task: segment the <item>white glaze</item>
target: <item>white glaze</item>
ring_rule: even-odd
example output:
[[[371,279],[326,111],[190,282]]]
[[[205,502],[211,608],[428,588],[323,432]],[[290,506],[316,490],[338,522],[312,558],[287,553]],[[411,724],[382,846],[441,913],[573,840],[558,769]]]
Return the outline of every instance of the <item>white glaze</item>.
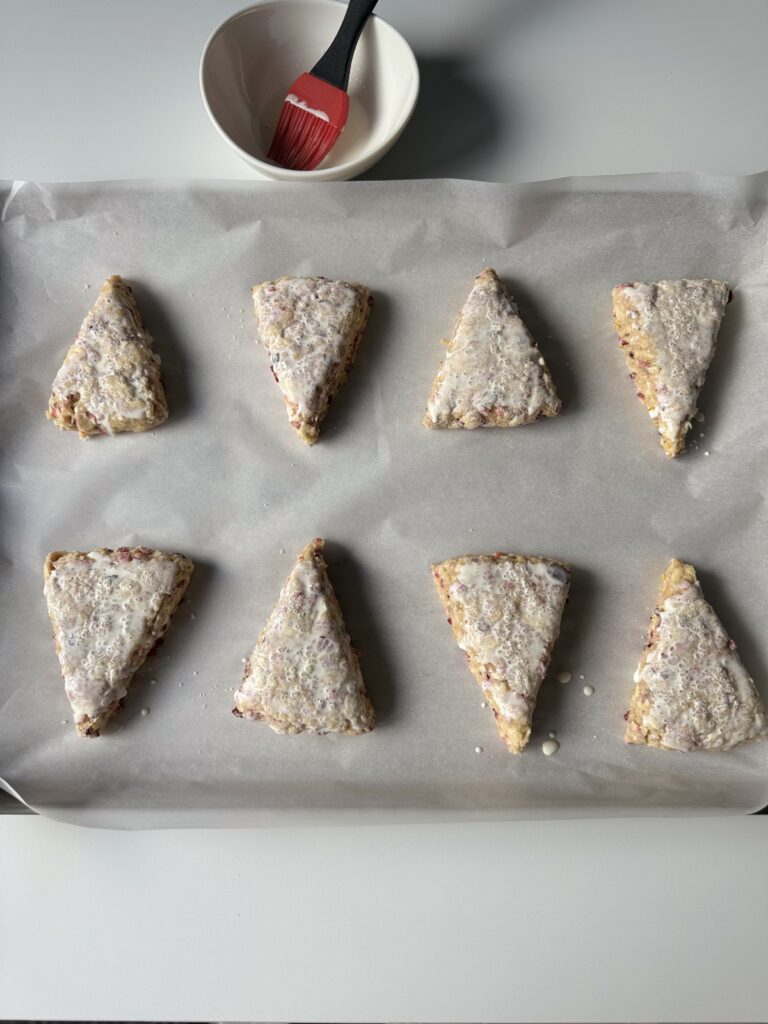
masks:
[[[634,312],[632,329],[650,338],[656,354],[658,374],[655,398],[656,407],[648,411],[666,437],[673,438],[688,428],[690,421],[695,415],[698,396],[714,353],[719,327],[730,292],[729,284],[721,281],[705,279],[697,280],[684,279],[649,283],[641,282],[623,285],[618,289]]]
[[[519,315],[517,307],[492,269],[486,269],[477,279],[461,311],[428,402],[425,421],[428,426],[458,426],[469,428],[495,425],[487,419],[494,410],[503,417],[503,425],[512,426],[528,423],[544,415],[554,415],[559,409],[559,401],[544,360]]]
[[[506,719],[530,722],[538,690],[546,672],[552,646],[559,632],[560,620],[568,591],[569,577],[565,569],[555,563],[519,561],[503,557],[497,558],[475,558],[460,564],[456,578],[448,590],[448,599],[462,609],[463,633],[458,643],[484,671],[479,680],[485,695],[497,713]]]
[[[559,743],[555,739],[551,738],[543,742],[542,747],[542,751],[545,756],[551,756],[559,750]]]
[[[161,607],[176,588],[180,574],[179,565],[171,557],[158,552],[148,552],[148,557],[126,560],[117,552],[92,551],[83,557],[56,560],[45,584],[46,599],[58,646],[58,653],[65,681],[65,689],[77,722],[94,718],[126,695],[131,678],[156,636],[154,629]]]
[[[368,315],[369,291],[362,286],[320,277],[308,278],[285,277],[254,287],[253,296],[260,340],[269,354],[271,368],[284,396],[292,423],[296,420],[316,426],[324,415],[329,402],[339,385]]]
[[[243,681],[235,696],[235,708],[245,717],[265,720],[276,733],[292,733],[305,731],[320,734],[332,732],[362,733],[373,728],[373,711],[367,697],[357,657],[353,650],[321,558],[322,542],[316,541],[304,549],[282,590],[276,606],[257,642],[245,669]]]
[[[768,733],[768,716],[752,681],[714,611],[704,597],[698,584],[683,581],[657,611],[659,619],[651,646],[645,653],[635,674],[643,710],[639,723],[630,721],[628,737],[635,726],[658,737],[660,743],[667,748],[686,751],[698,749],[725,750],[747,740],[763,737]]]
[[[117,275],[105,282],[94,305],[87,315],[54,380],[48,415],[61,426],[70,415],[83,436],[93,432],[109,434],[130,428],[125,424],[136,423],[147,429],[167,419],[167,406],[160,378],[160,359],[152,347],[152,338],[142,325],[130,288]]]
[[[328,114],[321,110],[310,107],[306,101],[301,99],[293,93],[290,93],[286,96],[285,101],[326,122],[330,122],[330,118]]]

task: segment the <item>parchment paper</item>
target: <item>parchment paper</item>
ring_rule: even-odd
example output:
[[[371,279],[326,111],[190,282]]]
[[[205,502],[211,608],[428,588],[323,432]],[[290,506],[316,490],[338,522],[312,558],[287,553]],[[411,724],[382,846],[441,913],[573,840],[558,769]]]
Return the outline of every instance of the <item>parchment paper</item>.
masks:
[[[743,179],[655,175],[513,186],[452,181],[291,185],[252,183],[13,185],[4,195],[0,313],[2,317],[2,665],[0,687],[0,776],[33,807],[54,817],[90,825],[129,827],[340,821],[746,812],[768,801],[768,742],[717,754],[676,754],[623,745],[623,719],[661,573],[671,555],[690,560],[765,697],[768,651],[765,638],[768,331],[768,174]],[[186,552],[197,564],[192,586],[163,646],[137,676],[124,710],[97,741],[76,737],[55,654],[42,589],[42,563],[48,550],[141,544]],[[531,744],[521,757],[508,755],[443,615],[429,572],[430,562],[462,553],[498,550],[549,555],[573,563],[573,587],[551,668],[540,692]],[[243,665],[300,548],[316,534],[327,537],[330,570],[377,713],[377,728],[365,737],[284,737],[230,714]],[[506,279],[551,368],[564,408],[559,418],[512,430],[429,432],[420,421],[448,332],[477,272],[489,264]],[[731,281],[735,290],[700,404],[706,418],[691,435],[692,450],[670,463],[630,382],[611,324],[610,288],[620,281],[710,275]],[[317,274],[363,281],[375,291],[375,309],[350,379],[329,413],[319,445],[307,450],[291,430],[263,351],[255,344],[250,286],[281,274]],[[43,418],[52,379],[102,281],[114,272],[130,280],[162,361],[172,417],[151,434],[80,441]],[[540,745],[555,730],[561,750],[545,758]]]

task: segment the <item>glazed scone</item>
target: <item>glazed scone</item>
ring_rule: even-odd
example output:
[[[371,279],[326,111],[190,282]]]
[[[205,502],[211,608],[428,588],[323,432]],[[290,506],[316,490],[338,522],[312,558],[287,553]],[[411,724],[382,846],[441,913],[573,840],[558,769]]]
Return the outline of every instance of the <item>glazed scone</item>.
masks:
[[[444,358],[433,385],[423,422],[429,428],[511,427],[530,423],[542,417],[556,417],[561,407],[546,363],[519,315],[518,309],[493,269],[487,268],[479,275],[459,315]]]
[[[768,733],[768,719],[764,705],[735,648],[710,605],[703,596],[693,566],[673,558],[663,575],[657,606],[651,619],[647,644],[635,675],[635,686],[627,716],[625,742],[678,751],[707,750],[726,750],[746,741],[764,738]]]
[[[719,327],[731,293],[730,285],[724,281],[683,279],[671,281],[625,283],[612,289],[613,313],[621,346],[624,350],[632,379],[639,399],[644,403],[661,436],[661,444],[668,457],[676,457],[685,448],[685,436],[697,411],[698,396],[714,353]]]
[[[165,633],[186,589],[193,570],[193,562],[181,555],[140,547],[123,549],[98,549],[87,552],[54,552],[48,555],[44,566],[45,592],[55,643],[76,728],[81,736],[96,736],[121,705],[127,693],[133,675]]]
[[[97,300],[87,315],[54,380],[46,415],[62,430],[78,430],[80,438],[122,432],[137,432],[149,430],[164,422],[168,415],[167,401],[160,374],[160,357],[154,352],[151,337],[144,327],[129,285],[115,274],[102,285]]]
[[[281,389],[291,425],[306,444],[314,444],[318,439],[321,425],[331,401],[344,383],[355,358],[373,303],[369,290],[362,285],[320,277],[300,278],[286,276],[253,287],[253,296],[259,337],[268,354],[272,373]]]
[[[310,733],[318,735],[333,733],[356,735],[369,732],[374,726],[374,712],[367,695],[357,656],[346,630],[341,610],[327,575],[323,553],[324,541],[318,538],[309,543],[299,555],[295,566],[283,587],[276,605],[245,667],[243,681],[235,696],[234,715],[266,722],[275,732],[285,734]]]
[[[570,569],[561,562],[536,557],[498,553],[491,555],[467,555],[432,565],[433,577],[458,645],[466,654],[470,667],[495,715],[498,730],[510,753],[521,753],[530,736],[532,718],[538,692],[547,670],[553,646],[559,634],[561,618],[570,585]]]

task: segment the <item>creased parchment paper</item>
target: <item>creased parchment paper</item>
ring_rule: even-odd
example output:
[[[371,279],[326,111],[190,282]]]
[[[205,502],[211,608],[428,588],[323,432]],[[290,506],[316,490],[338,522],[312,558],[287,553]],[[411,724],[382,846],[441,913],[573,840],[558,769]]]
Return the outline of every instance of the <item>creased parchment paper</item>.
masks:
[[[2,220],[2,663],[0,687],[0,776],[36,810],[90,826],[131,827],[307,822],[746,812],[768,801],[768,742],[716,754],[676,754],[623,745],[623,719],[661,573],[671,555],[691,561],[764,696],[768,696],[765,609],[767,587],[768,179],[654,175],[631,178],[569,180],[518,186],[446,181],[296,185],[250,183],[15,185],[5,190]],[[124,710],[97,741],[76,737],[54,650],[43,594],[42,563],[48,550],[141,544],[184,552],[198,565],[191,586],[164,644],[136,678]],[[498,550],[553,556],[573,564],[573,587],[552,665],[540,693],[531,743],[521,758],[508,755],[443,615],[429,572],[429,562],[464,553]],[[284,736],[230,714],[243,666],[300,548],[316,534],[327,537],[330,570],[377,714],[376,731],[360,738]],[[477,272],[489,264],[507,281],[551,368],[564,408],[559,418],[512,430],[428,432],[420,421],[442,347]],[[610,288],[621,281],[713,275],[735,286],[687,455],[671,463],[632,387],[611,324]],[[319,274],[362,281],[374,291],[375,309],[349,380],[327,417],[320,444],[307,450],[291,430],[264,351],[255,344],[251,285],[284,274]],[[151,434],[80,441],[43,418],[51,381],[102,281],[114,272],[130,280],[162,361],[172,416]],[[549,731],[556,731],[561,749],[549,758],[540,749]]]

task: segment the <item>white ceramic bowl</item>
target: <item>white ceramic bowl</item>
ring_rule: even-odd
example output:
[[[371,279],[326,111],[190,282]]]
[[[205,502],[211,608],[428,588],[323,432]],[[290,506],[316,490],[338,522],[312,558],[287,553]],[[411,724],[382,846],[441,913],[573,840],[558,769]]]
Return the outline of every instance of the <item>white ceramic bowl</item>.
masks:
[[[200,66],[200,85],[205,108],[219,133],[248,165],[265,176],[277,180],[346,180],[366,170],[392,146],[411,117],[419,90],[419,72],[413,52],[400,34],[386,22],[375,16],[367,22],[354,55],[349,84],[350,108],[348,123],[328,157],[313,171],[288,171],[265,158],[290,84],[304,71],[309,71],[330,44],[342,20],[346,5],[338,0],[264,0],[224,21],[212,34],[203,51]]]

